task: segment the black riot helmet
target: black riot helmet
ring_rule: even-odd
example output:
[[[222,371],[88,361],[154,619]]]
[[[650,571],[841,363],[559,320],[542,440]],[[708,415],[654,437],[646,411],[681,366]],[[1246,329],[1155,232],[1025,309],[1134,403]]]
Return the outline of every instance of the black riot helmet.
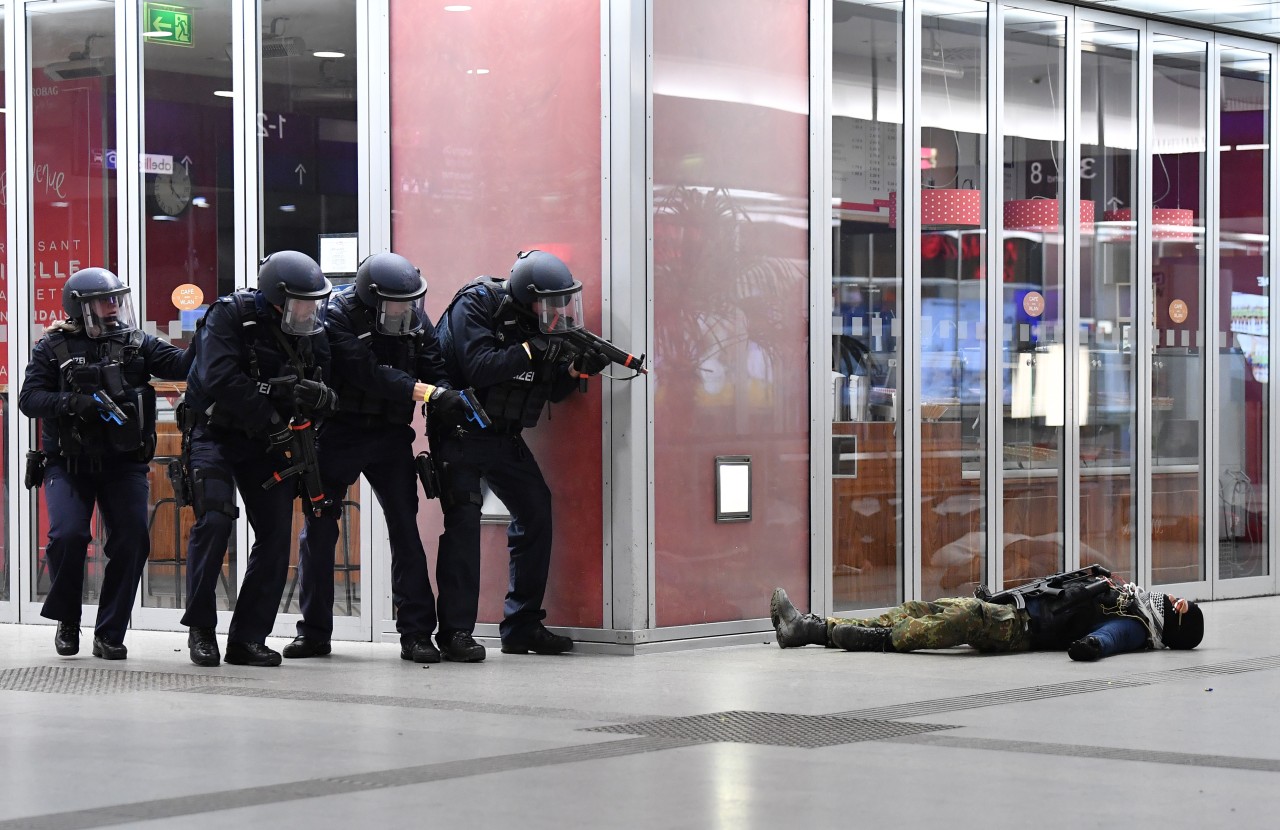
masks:
[[[130,296],[131,289],[109,270],[97,266],[75,271],[63,286],[62,295],[62,307],[70,319],[82,321],[86,332],[92,339],[106,338],[136,330],[137,326]]]
[[[520,253],[511,270],[508,284],[510,293],[514,300],[535,315],[541,332],[549,334],[561,333],[583,327],[582,284],[574,278],[570,270],[558,257],[539,249]]]
[[[359,265],[355,283],[357,295],[361,302],[375,312],[377,331],[382,334],[396,336],[412,334],[422,329],[425,316],[425,299],[428,286],[426,280],[415,266],[403,256],[393,253],[378,253],[368,257]]]
[[[282,311],[281,328],[287,333],[300,336],[317,334],[323,330],[326,306],[325,301],[332,291],[332,285],[312,258],[300,252],[287,250],[271,254],[262,260],[258,274],[258,288],[268,303]]]

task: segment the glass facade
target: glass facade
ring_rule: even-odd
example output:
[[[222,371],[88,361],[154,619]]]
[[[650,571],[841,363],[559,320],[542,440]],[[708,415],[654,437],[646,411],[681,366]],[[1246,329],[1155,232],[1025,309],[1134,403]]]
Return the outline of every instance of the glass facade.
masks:
[[[832,41],[831,173],[832,177],[831,343],[832,597],[836,608],[871,608],[895,604],[902,599],[903,553],[902,409],[897,405],[901,391],[903,310],[905,299],[901,250],[902,227],[893,211],[905,175],[901,152],[903,122],[902,3],[841,3],[833,6]]]
[[[788,371],[808,359],[808,19],[806,6],[779,0],[709,0],[699,3],[659,0],[652,5],[653,319],[655,598],[658,627],[752,618],[774,586],[808,582],[808,374]],[[750,456],[750,522],[716,522],[716,456]]]
[[[155,25],[135,34],[140,47],[142,84],[140,133],[143,158],[153,159],[154,172],[143,166],[138,222],[141,233],[141,269],[146,282],[139,290],[139,314],[145,331],[186,346],[194,337],[196,322],[211,302],[235,289],[233,151],[233,65],[225,51],[215,60],[193,60],[195,48],[169,26]],[[192,511],[180,508],[167,475],[167,464],[181,454],[181,433],[173,415],[186,383],[156,381],[158,401],[157,447],[149,478],[151,551],[140,596],[143,607],[183,608],[186,588],[185,558],[188,534],[195,520]],[[232,0],[214,0],[192,10],[189,27],[202,40],[226,42],[232,37]],[[218,589],[218,608],[230,611],[235,599],[237,551],[233,535]]]
[[[53,2],[27,3],[30,145],[29,215],[31,278],[26,319],[32,343],[44,334],[45,327],[64,318],[60,292],[69,275],[82,268],[100,266],[119,273],[117,234],[117,156],[113,150],[116,122],[115,12],[111,2],[83,3],[67,7]],[[29,587],[33,598],[42,598],[51,582],[44,551],[49,529],[49,517],[43,488],[36,490],[30,549]],[[86,602],[96,601],[105,563],[102,553],[105,529],[95,515],[85,568],[83,593]],[[33,428],[29,436],[36,441],[37,431]]]
[[[992,439],[986,343],[992,338],[988,292],[989,251],[987,246],[989,185],[988,125],[988,5],[974,0],[938,2],[930,0],[922,5],[919,63],[920,95],[919,307],[920,457],[921,549],[921,579],[923,596],[950,596],[987,580],[990,472],[984,462]]]
[[[602,194],[600,12],[598,3],[477,3],[452,10],[411,0],[392,0],[390,7],[390,248],[415,262],[429,281],[428,310],[436,319],[458,289],[478,275],[507,276],[518,252],[536,248],[558,255],[584,285],[587,327],[599,333],[606,276],[602,272]],[[525,435],[553,492],[555,546],[547,595],[548,625],[601,626],[603,595],[600,383],[592,382],[589,391],[552,406],[550,418]],[[505,507],[490,502],[482,532],[480,622],[499,622],[508,580]],[[429,558],[434,558],[441,521],[436,502],[425,502],[419,517]]]
[[[4,4],[5,148],[0,319],[5,505],[0,517],[0,619],[34,620],[47,585],[45,495],[12,482],[38,430],[8,412],[10,377],[21,378],[31,346],[61,314],[61,285],[78,267],[107,266],[129,281],[144,329],[185,346],[212,300],[255,281],[258,257],[288,247],[314,256],[338,286],[351,281],[361,256],[394,249],[423,269],[432,318],[476,275],[505,276],[520,249],[557,253],[583,283],[588,328],[628,332],[627,349],[648,354],[652,373],[629,386],[604,378],[559,405],[527,436],[555,496],[555,534],[546,621],[588,641],[639,650],[646,642],[765,632],[764,601],[776,585],[816,612],[884,608],[907,599],[959,595],[1097,561],[1120,576],[1204,599],[1276,593],[1269,358],[1275,44],[1033,0],[1013,6],[972,0],[837,0],[825,5],[773,0],[658,0],[642,6],[586,0],[360,3],[355,0],[33,1]],[[177,506],[164,469],[181,447],[173,413],[185,384],[160,381],[159,447],[150,478],[151,550],[133,625],[176,629],[184,600],[184,554],[192,511]],[[347,492],[335,572],[336,637],[380,637],[395,617],[381,507]],[[480,636],[501,619],[508,569],[505,507],[490,495],[483,507]],[[745,511],[723,516],[718,463],[749,461]],[[219,596],[221,610],[233,608],[247,533],[233,537]],[[82,596],[96,602],[106,530],[95,521]],[[441,527],[439,504],[421,499],[418,520],[431,559]],[[299,596],[289,589],[277,634],[290,630]]]
[[[1138,146],[1139,31],[1132,29],[1087,21],[1081,24],[1079,149],[1081,220],[1078,263],[1079,353],[1079,531],[1080,561],[1101,564],[1123,579],[1134,579],[1137,557],[1135,482],[1136,375],[1134,371],[1137,255],[1131,221],[1118,212],[1134,204],[1138,191],[1135,158]]]

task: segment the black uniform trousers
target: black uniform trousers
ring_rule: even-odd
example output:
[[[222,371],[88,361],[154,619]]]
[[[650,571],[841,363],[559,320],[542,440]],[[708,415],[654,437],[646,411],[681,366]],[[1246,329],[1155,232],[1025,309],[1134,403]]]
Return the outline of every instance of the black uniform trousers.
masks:
[[[484,435],[469,434],[433,437],[432,446],[437,461],[446,465],[441,481],[444,530],[440,537],[436,572],[439,595],[438,606],[441,633],[473,630],[477,618],[480,577],[480,481],[482,477],[513,516],[507,530],[509,554],[509,584],[500,631],[501,638],[521,637],[547,616],[542,606],[547,582],[552,544],[552,496],[534,456],[520,435]]]
[[[430,634],[436,627],[436,614],[426,557],[417,524],[418,488],[413,449],[414,431],[410,425],[384,422],[373,426],[362,426],[335,418],[326,422],[319,432],[318,455],[325,494],[336,500],[333,509],[318,518],[308,512],[300,545],[300,602],[302,618],[297,625],[297,634],[328,641],[333,627],[334,575],[335,551],[339,533],[338,519],[343,495],[363,472],[381,505],[387,524],[391,555],[391,583],[398,631],[402,634]]]
[[[46,556],[52,583],[40,613],[46,618],[78,624],[80,620],[85,565],[95,503],[99,509],[107,538],[102,550],[106,558],[94,636],[116,645],[122,642],[127,629],[140,578],[149,556],[150,542],[147,527],[148,494],[147,463],[106,459],[98,472],[87,471],[88,464],[82,464],[72,473],[63,461],[51,459],[43,482],[50,523]]]
[[[296,477],[264,490],[262,484],[286,464],[282,454],[266,451],[263,440],[233,431],[199,425],[192,432],[190,468],[197,501],[203,486],[205,498],[234,505],[233,482],[243,501],[246,516],[254,532],[254,542],[249,553],[246,574],[237,597],[228,635],[228,641],[263,644],[271,631],[286,584],[292,537],[293,504],[298,492]],[[233,517],[217,509],[206,509],[193,526],[189,539],[187,558],[187,605],[181,624],[192,627],[215,628],[217,621],[216,592],[223,561],[234,526]]]

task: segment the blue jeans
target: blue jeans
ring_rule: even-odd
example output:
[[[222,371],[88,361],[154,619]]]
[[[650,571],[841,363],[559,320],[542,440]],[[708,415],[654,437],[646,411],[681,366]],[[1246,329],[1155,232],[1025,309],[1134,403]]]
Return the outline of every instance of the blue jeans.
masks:
[[[1118,618],[1109,618],[1088,635],[1097,638],[1102,647],[1101,657],[1107,657],[1144,648],[1148,638],[1148,631],[1145,625],[1137,619],[1122,617]]]

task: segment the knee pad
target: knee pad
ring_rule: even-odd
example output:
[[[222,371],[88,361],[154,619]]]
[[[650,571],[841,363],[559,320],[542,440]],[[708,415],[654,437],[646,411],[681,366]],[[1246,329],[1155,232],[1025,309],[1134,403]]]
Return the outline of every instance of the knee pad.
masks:
[[[194,467],[192,471],[192,484],[193,506],[196,518],[200,518],[210,511],[214,511],[224,514],[234,521],[239,518],[239,510],[234,501],[234,483],[230,478],[220,473]]]

